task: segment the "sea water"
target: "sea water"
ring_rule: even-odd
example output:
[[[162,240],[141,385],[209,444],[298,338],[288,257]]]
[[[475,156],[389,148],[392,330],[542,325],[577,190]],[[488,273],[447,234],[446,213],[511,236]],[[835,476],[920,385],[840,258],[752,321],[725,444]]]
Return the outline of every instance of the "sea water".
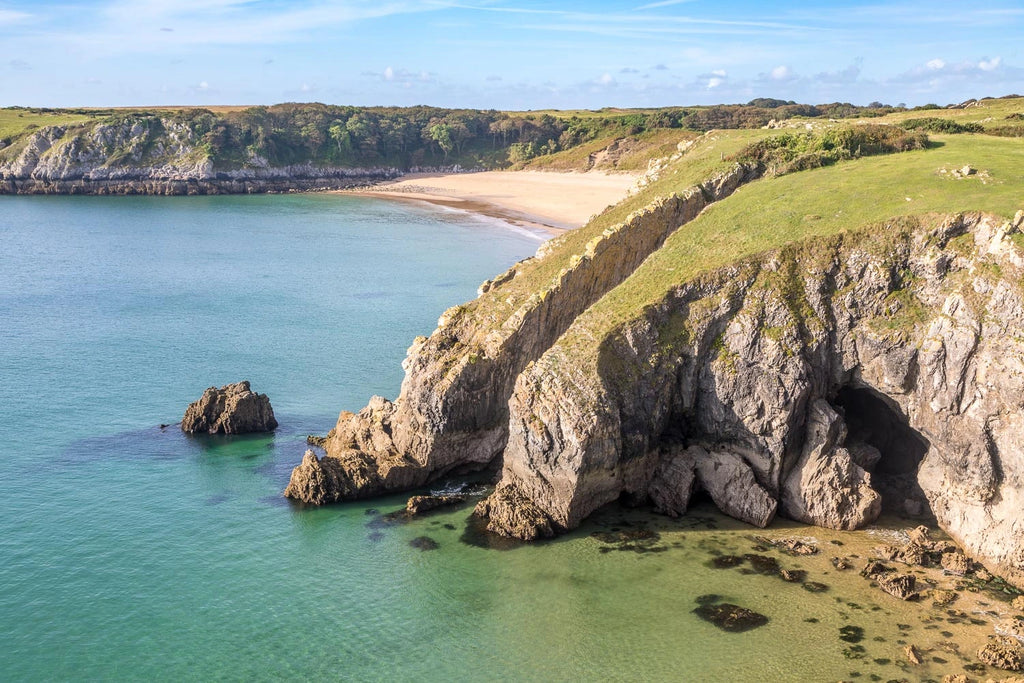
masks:
[[[808,570],[825,594],[745,569],[715,569],[715,556],[761,549],[754,529],[722,517],[705,504],[680,521],[610,507],[571,535],[538,545],[495,544],[470,524],[471,505],[400,524],[383,516],[404,506],[403,496],[312,509],[294,506],[279,495],[305,448],[305,435],[327,433],[341,409],[356,410],[373,394],[396,397],[402,376],[400,363],[414,335],[429,334],[443,309],[473,297],[477,285],[537,249],[539,238],[496,221],[419,205],[334,194],[187,198],[0,197],[0,663],[3,680],[825,680],[939,675],[968,660],[939,652],[909,675],[899,657],[907,637],[923,648],[946,637],[931,615],[866,589],[856,572],[830,572],[830,552],[865,552],[870,539],[783,525],[769,534],[815,533],[825,552],[813,558],[778,557],[783,566]],[[246,379],[271,397],[281,427],[270,436],[187,437],[173,424],[206,387]],[[709,593],[769,616],[768,625],[745,633],[722,632],[692,611]],[[866,628],[868,637],[858,650],[836,636],[850,623]],[[425,535],[438,545],[427,552],[409,543]]]

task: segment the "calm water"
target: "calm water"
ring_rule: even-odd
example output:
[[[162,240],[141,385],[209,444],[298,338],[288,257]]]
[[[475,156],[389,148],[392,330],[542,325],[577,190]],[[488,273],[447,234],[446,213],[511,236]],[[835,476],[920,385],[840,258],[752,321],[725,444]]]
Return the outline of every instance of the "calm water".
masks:
[[[279,497],[310,433],[326,433],[340,409],[358,409],[374,392],[394,397],[401,379],[400,360],[414,335],[430,333],[442,309],[472,297],[477,284],[537,249],[537,238],[461,214],[367,199],[315,195],[199,198],[0,198],[0,607],[0,671],[3,679],[313,680],[834,680],[855,672],[895,678],[900,620],[922,630],[921,616],[878,595],[860,604],[861,578],[828,571],[827,558],[783,560],[784,566],[802,566],[830,586],[824,597],[771,577],[710,568],[708,558],[720,552],[751,552],[750,529],[705,510],[680,522],[611,509],[583,530],[556,542],[502,551],[466,543],[467,508],[403,525],[383,526],[377,514],[401,507],[402,497],[305,511]],[[241,379],[271,396],[281,427],[272,437],[188,438],[158,424],[174,422],[205,387]],[[770,616],[769,625],[745,634],[725,634],[692,614],[696,597],[713,592]],[[643,525],[662,535],[621,549],[589,534]],[[852,655],[835,635],[848,622],[871,627],[868,653]],[[408,541],[427,534],[440,545],[434,552],[417,550]]]

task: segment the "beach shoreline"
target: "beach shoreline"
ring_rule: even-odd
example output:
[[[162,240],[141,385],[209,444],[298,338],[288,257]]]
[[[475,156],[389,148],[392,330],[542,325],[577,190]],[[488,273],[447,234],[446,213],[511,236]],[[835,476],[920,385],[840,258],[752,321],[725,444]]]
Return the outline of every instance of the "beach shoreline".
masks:
[[[423,202],[498,219],[529,230],[555,236],[583,225],[593,216],[626,197],[637,181],[639,174],[590,172],[485,171],[470,173],[420,173],[408,174],[396,180],[350,190],[332,190],[339,194],[384,198],[399,201]]]

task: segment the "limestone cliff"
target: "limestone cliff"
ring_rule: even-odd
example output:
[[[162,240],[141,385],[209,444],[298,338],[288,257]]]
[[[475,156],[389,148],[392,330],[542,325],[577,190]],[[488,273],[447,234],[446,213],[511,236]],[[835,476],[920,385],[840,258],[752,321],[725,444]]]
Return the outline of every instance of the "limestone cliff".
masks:
[[[15,145],[0,152],[0,194],[141,194],[174,195],[214,194],[343,188],[398,176],[400,171],[394,168],[355,168],[326,166],[307,163],[272,166],[255,154],[241,161],[236,168],[215,168],[202,137],[187,123],[173,117],[149,116],[97,124],[91,127],[50,126],[31,133]]]
[[[285,495],[299,500],[322,503],[373,495],[386,491],[408,489],[457,468],[481,469],[503,451],[507,437],[508,400],[517,378],[528,363],[541,356],[585,309],[623,280],[678,227],[696,217],[705,206],[732,193],[741,184],[759,176],[756,166],[736,164],[731,170],[685,192],[662,199],[609,228],[576,251],[563,249],[556,255],[549,246],[492,281],[482,284],[477,301],[445,311],[431,337],[417,339],[403,364],[406,374],[399,397],[394,403],[377,396],[358,414],[343,412],[326,442],[327,458],[306,458],[293,474]],[[508,293],[516,278],[526,271],[552,271],[547,286],[518,300]]]
[[[550,286],[495,320],[499,302],[519,273],[550,257],[542,253],[482,287],[476,303],[448,311],[429,339],[418,339],[404,365],[408,373],[396,403],[376,396],[359,414],[343,413],[327,441],[327,457],[308,453],[293,475],[285,495],[319,504],[414,487],[452,470],[501,462],[501,478],[494,493],[476,508],[493,532],[530,539],[573,528],[598,507],[624,496],[672,515],[684,514],[693,493],[704,490],[726,514],[762,527],[777,515],[842,530],[871,523],[885,507],[909,516],[930,515],[975,557],[1018,583],[1024,583],[1024,423],[1024,254],[1021,235],[1024,212],[1009,222],[979,214],[900,220],[866,231],[790,245],[678,283],[657,302],[634,311],[630,321],[604,333],[592,314],[597,300],[631,273],[674,227],[693,217],[715,192],[728,193],[753,171],[737,167],[716,186],[665,200],[605,233],[558,270]]]
[[[494,532],[527,537],[573,527],[600,506],[625,494],[674,515],[683,513],[694,490],[705,489],[724,512],[761,526],[777,512],[790,518],[838,529],[853,529],[874,521],[884,505],[912,515],[933,512],[940,525],[974,556],[1018,583],[1024,583],[1024,292],[1023,212],[1010,223],[979,214],[896,222],[871,231],[799,244],[752,258],[679,285],[592,346],[579,345],[595,329],[584,315],[538,360],[521,373],[509,402],[509,433],[498,491],[480,507]],[[523,505],[537,527],[523,530]]]

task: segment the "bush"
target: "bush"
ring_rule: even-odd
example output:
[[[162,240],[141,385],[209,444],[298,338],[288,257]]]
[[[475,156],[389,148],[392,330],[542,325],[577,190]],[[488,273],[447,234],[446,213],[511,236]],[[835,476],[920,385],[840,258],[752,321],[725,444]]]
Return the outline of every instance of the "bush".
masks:
[[[980,124],[974,123],[961,123],[948,119],[931,117],[927,118],[920,118],[908,119],[896,125],[906,130],[915,130],[943,134],[978,133],[984,132],[984,128]]]
[[[820,134],[809,133],[786,133],[761,140],[748,146],[732,157],[735,161],[759,163],[769,175],[781,175],[831,164],[838,161],[866,156],[906,151],[924,148],[928,141],[927,135],[890,126],[874,125],[862,125],[831,128]]]

